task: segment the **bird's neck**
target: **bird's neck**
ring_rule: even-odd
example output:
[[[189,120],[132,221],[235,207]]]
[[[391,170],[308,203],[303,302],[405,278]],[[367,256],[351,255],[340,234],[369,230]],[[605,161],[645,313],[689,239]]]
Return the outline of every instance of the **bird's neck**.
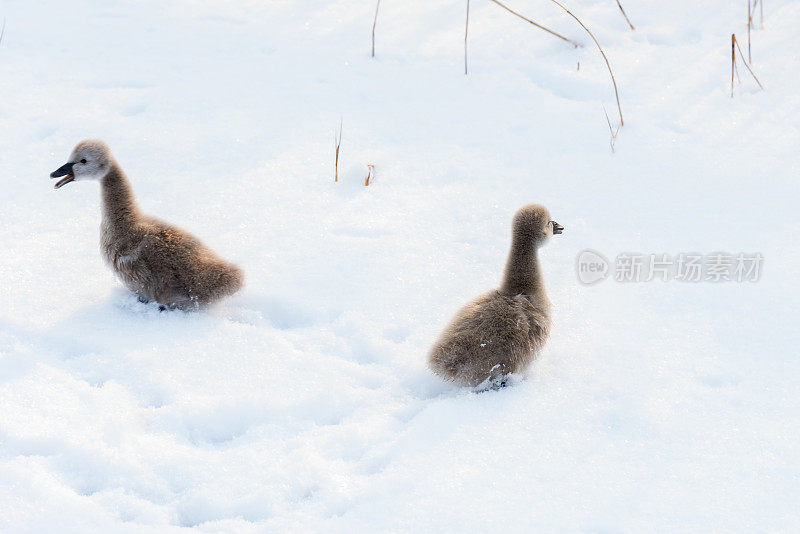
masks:
[[[529,237],[514,234],[502,284],[500,288],[501,292],[510,296],[514,296],[520,294],[531,295],[544,293],[544,283],[539,266],[536,243]]]
[[[108,172],[101,181],[103,205],[103,222],[110,230],[123,230],[132,226],[139,216],[139,212],[132,189],[124,173],[116,162],[112,161]]]

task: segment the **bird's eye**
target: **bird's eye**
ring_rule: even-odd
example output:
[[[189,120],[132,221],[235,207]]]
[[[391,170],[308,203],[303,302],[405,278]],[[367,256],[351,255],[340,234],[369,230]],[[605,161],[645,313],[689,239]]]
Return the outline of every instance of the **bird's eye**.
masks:
[[[81,158],[80,163],[85,164],[87,163],[87,161],[84,157],[84,159],[82,159]]]

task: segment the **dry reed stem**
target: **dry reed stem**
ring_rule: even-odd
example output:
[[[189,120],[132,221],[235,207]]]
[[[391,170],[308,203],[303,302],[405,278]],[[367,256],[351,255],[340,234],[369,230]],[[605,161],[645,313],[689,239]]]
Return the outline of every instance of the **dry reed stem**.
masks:
[[[577,43],[531,20],[516,12],[497,0],[490,0],[507,11],[518,17],[543,30],[571,44],[576,48],[581,46]]]
[[[732,34],[731,41],[731,99],[734,95],[734,71],[736,66],[735,63],[735,34]]]
[[[763,90],[764,88],[763,86],[756,76],[748,63],[744,61],[744,58],[742,57],[742,61],[761,89]],[[733,34],[732,37],[737,49],[739,50],[739,54],[743,57],[743,53],[737,39],[735,38],[735,34]]]
[[[748,52],[748,61],[752,64],[751,49],[751,29],[752,17],[751,4],[750,0],[748,0],[748,4],[747,8],[748,8],[747,32],[747,36],[748,44],[747,42]]]
[[[368,172],[365,178],[365,184],[364,182],[365,187],[370,185],[370,181],[373,179],[375,166],[375,165],[371,163],[367,165],[368,169]]]
[[[623,15],[631,30],[635,30],[634,26],[631,22],[623,8],[622,4],[621,6],[620,0],[616,0],[619,8]]]
[[[375,32],[380,4],[380,0],[377,0],[377,3],[374,18],[372,30],[372,48],[371,57],[375,58]]]
[[[340,148],[342,138],[342,134],[343,118],[340,122],[340,126],[338,134],[335,138],[336,143],[335,156],[335,182],[338,182],[338,164]]]
[[[470,4],[470,0],[467,0],[466,11],[465,38],[464,36],[464,59],[465,75],[469,74],[468,73],[467,46],[468,34],[469,22]]]
[[[606,63],[608,69],[612,80],[620,119],[620,126],[624,125],[624,122],[622,114],[617,85],[609,62],[605,54],[594,35],[592,33],[583,23],[580,19],[560,3],[556,0],[549,0],[553,3],[557,5],[579,23],[584,30],[588,33],[596,45]]]
[[[605,116],[607,120],[608,125],[610,134],[610,144],[612,153],[615,153],[615,144],[621,125],[614,130],[611,124],[605,107],[603,107]]]
[[[754,0],[753,4],[752,5],[752,10],[750,10],[750,18],[753,19],[756,11],[756,7],[760,7],[760,23],[762,30],[763,28],[763,0],[759,1],[760,0]]]
[[[745,59],[743,52],[734,34],[731,35],[731,58],[732,62],[731,73],[731,98],[734,94],[734,72],[735,70],[738,79],[738,69],[736,66],[736,50],[738,49],[741,60],[760,88],[765,89]]]

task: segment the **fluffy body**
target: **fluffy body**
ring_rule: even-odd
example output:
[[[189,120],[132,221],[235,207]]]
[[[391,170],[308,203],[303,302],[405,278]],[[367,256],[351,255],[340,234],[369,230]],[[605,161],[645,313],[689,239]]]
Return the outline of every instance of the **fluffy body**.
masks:
[[[244,279],[242,271],[235,265],[224,261],[194,236],[183,230],[152,217],[144,217],[121,234],[114,228],[104,223],[101,228],[101,251],[105,260],[123,284],[144,302],[154,301],[168,307],[187,311],[199,309],[211,303],[234,293],[242,287]]]
[[[546,294],[538,262],[537,250],[553,233],[554,227],[559,234],[563,228],[549,218],[549,212],[542,206],[532,204],[521,208],[514,217],[512,244],[502,285],[472,301],[460,309],[432,347],[428,357],[429,366],[438,376],[462,386],[477,386],[487,381],[496,381],[509,373],[519,373],[527,367],[541,350],[549,337],[551,324],[550,311],[551,304]]]
[[[244,274],[237,266],[220,258],[193,235],[178,227],[141,213],[136,204],[132,189],[124,173],[102,141],[91,140],[78,143],[70,159],[74,166],[75,179],[96,179],[100,181],[103,201],[103,213],[100,237],[102,255],[122,283],[143,301],[154,301],[169,308],[185,310],[196,310],[237,291],[243,286]]]
[[[520,372],[530,363],[541,349],[549,336],[550,324],[549,304],[526,295],[505,295],[494,289],[477,298],[463,307],[446,328],[432,350],[429,357],[430,366],[437,375],[463,386],[476,386],[488,380],[495,381],[507,374]]]

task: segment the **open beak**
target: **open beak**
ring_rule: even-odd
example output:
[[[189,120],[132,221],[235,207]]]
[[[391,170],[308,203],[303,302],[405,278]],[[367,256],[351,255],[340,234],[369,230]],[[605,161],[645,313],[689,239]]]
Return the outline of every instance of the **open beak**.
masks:
[[[553,226],[553,234],[555,235],[563,233],[564,227],[558,223],[554,221],[551,221]]]
[[[70,182],[74,180],[73,167],[75,163],[67,163],[51,173],[50,176],[51,178],[64,177],[55,184],[54,188],[57,189]]]

